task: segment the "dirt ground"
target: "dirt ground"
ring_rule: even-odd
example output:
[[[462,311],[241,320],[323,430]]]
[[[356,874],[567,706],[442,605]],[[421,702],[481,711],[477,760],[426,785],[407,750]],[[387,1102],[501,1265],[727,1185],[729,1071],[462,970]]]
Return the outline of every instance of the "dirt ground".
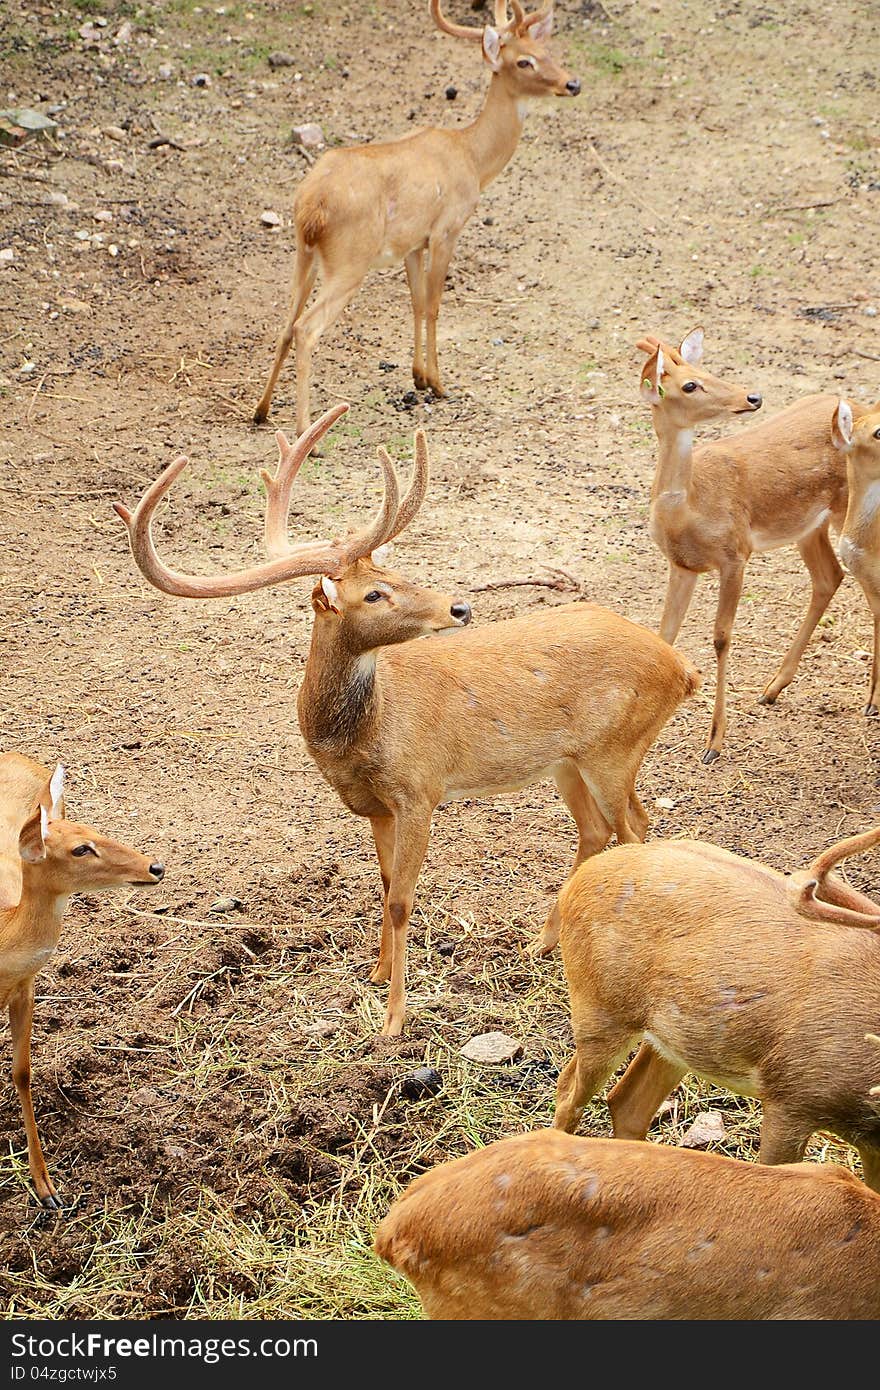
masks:
[[[408,1028],[402,1040],[378,1039],[385,991],[370,985],[381,889],[368,830],[320,779],[299,736],[294,705],[310,638],[309,582],[209,604],[163,598],[136,573],[112,499],[132,501],[174,455],[193,459],[160,522],[165,553],[189,570],[230,568],[260,557],[261,469],[276,458],[272,430],[248,423],[270,364],[292,267],[291,200],[307,162],[288,140],[292,125],[317,120],[331,144],[472,119],[488,80],[475,48],[435,32],[421,0],[226,3],[0,0],[0,104],[58,108],[59,137],[0,153],[0,293],[0,746],[69,767],[69,812],[167,862],[162,886],[72,901],[56,956],[38,978],[34,1096],[51,1172],[74,1211],[58,1221],[28,1207],[23,1130],[3,1038],[0,1102],[0,1273],[12,1316],[417,1317],[408,1286],[369,1255],[370,1230],[411,1175],[479,1143],[547,1122],[570,1037],[561,964],[523,956],[574,856],[574,827],[551,785],[438,810],[411,931]],[[407,461],[415,425],[427,427],[433,464],[430,498],[395,553],[398,569],[472,601],[477,624],[572,598],[541,587],[477,588],[561,564],[593,599],[656,627],[666,572],[646,527],[655,438],[637,391],[643,331],[677,338],[703,323],[708,368],[763,393],[767,413],[817,389],[880,398],[878,219],[880,215],[880,47],[874,6],[839,3],[560,0],[555,50],[584,83],[579,100],[534,105],[515,159],[486,191],[452,263],[439,330],[448,401],[411,397],[409,302],[402,270],[373,275],[316,354],[314,407],[352,402],[326,456],[303,467],[292,512],[297,536],[317,536],[366,516],[376,503],[376,443]],[[863,718],[872,628],[860,590],[847,579],[790,689],[773,710],[755,704],[807,604],[807,576],[793,548],[752,560],[733,641],[729,740],[718,765],[700,765],[713,693],[713,579],[702,580],[680,643],[706,674],[703,692],[671,721],[646,759],[639,784],[656,835],[695,835],[788,869],[878,818],[878,724]],[[667,1142],[707,1103],[725,1115],[727,1153],[754,1156],[759,1111],[752,1104],[694,1085],[656,1131]],[[498,1026],[524,1044],[514,1068],[479,1069],[457,1055],[470,1035]],[[425,1062],[444,1077],[438,1096],[409,1101],[396,1083]],[[293,371],[285,369],[269,424],[293,431]],[[810,1151],[858,1164],[843,1146],[821,1138]],[[607,1110],[596,1104],[584,1132],[608,1133]],[[849,875],[871,892],[875,866],[863,861]],[[449,0],[454,19],[479,22],[464,0]]]

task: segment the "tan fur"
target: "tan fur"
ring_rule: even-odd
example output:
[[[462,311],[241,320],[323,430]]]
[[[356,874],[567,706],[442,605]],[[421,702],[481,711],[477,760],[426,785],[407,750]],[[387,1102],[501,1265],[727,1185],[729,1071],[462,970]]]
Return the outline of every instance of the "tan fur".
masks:
[[[658,841],[648,845],[625,845],[581,866],[560,893],[561,946],[570,995],[576,1053],[559,1078],[554,1125],[573,1132],[587,1103],[641,1040],[641,1049],[608,1098],[616,1137],[643,1138],[660,1103],[689,1070],[763,1102],[760,1158],[765,1164],[797,1161],[815,1129],[829,1129],[859,1149],[866,1181],[880,1191],[880,1104],[868,1094],[880,1076],[880,1056],[865,1036],[880,1022],[880,907],[827,871],[841,853],[822,855],[806,873],[787,876],[702,841]],[[817,886],[806,917],[798,910],[805,879]],[[839,848],[867,848],[880,838],[874,831]]]
[[[297,707],[303,736],[319,768],[349,809],[370,819],[385,893],[379,959],[371,977],[375,983],[391,980],[383,1032],[396,1036],[403,1028],[406,937],[415,887],[427,848],[433,809],[450,798],[494,795],[552,777],[578,824],[577,863],[602,849],[614,832],[620,841],[643,839],[649,822],[635,791],[635,778],[646,751],[679,704],[698,687],[700,677],[689,662],[649,631],[593,604],[575,604],[449,636],[430,636],[470,621],[470,606],[419,587],[368,558],[366,553],[402,530],[413,518],[427,490],[427,447],[423,432],[416,433],[413,481],[399,506],[396,475],[386,453],[378,451],[386,477],[385,503],[376,524],[344,543],[290,543],[286,536],[292,483],[306,453],[335,416],[329,411],[293,447],[279,435],[281,458],[276,475],[264,474],[268,494],[265,535],[271,561],[228,576],[190,577],[171,571],[158,557],[149,532],[153,510],[179,469],[172,464],[146,492],[134,514],[116,505],[128,526],[135,560],[153,584],[171,594],[198,597],[244,592],[297,574],[324,573],[312,596],[316,622]],[[534,950],[551,951],[558,940],[558,915],[554,904]]]
[[[687,613],[698,575],[715,569],[719,574],[719,593],[714,632],[717,666],[716,695],[709,741],[702,761],[709,763],[719,756],[726,728],[726,670],[732,631],[748,560],[753,552],[796,543],[812,580],[812,595],[807,614],[777,673],[761,695],[762,703],[772,704],[794,676],[809,639],[841,581],[842,573],[829,539],[829,525],[841,528],[847,505],[846,471],[842,458],[832,446],[829,427],[837,398],[827,394],[807,397],[760,424],[693,450],[683,433],[701,422],[750,409],[744,389],[730,387],[683,359],[681,351],[651,336],[637,344],[649,357],[641,373],[642,392],[650,401],[661,453],[652,490],[650,530],[669,563],[668,585],[659,631],[666,641],[674,643]],[[657,396],[654,379],[658,346],[664,354],[663,396]],[[686,395],[681,386],[694,379],[704,388]]]
[[[304,433],[309,423],[311,359],[318,340],[349,303],[372,268],[404,262],[411,295],[414,327],[413,381],[419,389],[430,388],[437,397],[444,396],[437,357],[436,326],[446,273],[461,231],[476,208],[481,190],[504,168],[516,149],[522,128],[521,103],[535,97],[576,95],[580,85],[550,57],[545,41],[550,15],[523,16],[521,11],[504,27],[497,71],[493,70],[484,108],[474,123],[461,129],[428,128],[393,141],[328,150],[303,179],[293,203],[298,248],[289,312],[265,390],[254,414],[257,423],[267,419],[277,379],[292,344],[296,347],[297,433]],[[430,7],[436,23],[448,33],[481,41],[482,29],[450,25],[435,0]],[[305,308],[319,270],[323,281],[311,307]]]
[[[799,1164],[770,1169],[722,1157],[649,1144],[580,1138],[543,1130],[506,1139],[436,1167],[412,1183],[377,1228],[373,1249],[412,1282],[429,1318],[450,1320],[873,1319],[880,1317],[880,1199],[840,1167]]]
[[[13,1079],[20,1098],[27,1136],[29,1170],[39,1202],[52,1209],[62,1206],[48,1173],[37,1130],[31,1095],[30,1045],[34,998],[34,977],[51,956],[59,938],[62,919],[69,895],[77,891],[90,892],[131,883],[146,885],[158,883],[164,871],[145,856],[99,834],[91,827],[60,818],[50,819],[43,834],[40,811],[50,807],[49,770],[19,754],[0,754],[0,855],[7,866],[15,859],[18,888],[14,901],[0,908],[0,1009],[8,1009],[13,1052]],[[86,842],[95,850],[79,857],[71,852]]]
[[[880,436],[880,402],[864,413],[853,411],[854,425],[851,443],[845,445],[840,439],[834,440],[845,462],[848,481],[848,506],[838,547],[840,559],[860,584],[872,614],[874,627],[873,658],[869,694],[864,714],[875,717],[880,711]]]

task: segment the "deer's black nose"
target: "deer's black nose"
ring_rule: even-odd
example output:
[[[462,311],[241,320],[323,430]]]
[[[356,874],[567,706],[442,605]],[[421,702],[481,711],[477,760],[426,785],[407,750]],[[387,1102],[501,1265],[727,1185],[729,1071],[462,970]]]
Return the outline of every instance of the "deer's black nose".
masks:
[[[572,78],[566,83],[566,90],[571,96],[576,96],[580,93],[581,87],[580,79]]]
[[[149,874],[157,881],[161,881],[164,876],[165,869],[163,864],[159,862],[149,865]]]
[[[472,616],[472,611],[470,605],[465,602],[461,602],[452,605],[450,610],[451,616],[463,625],[467,625],[470,621]]]
[[[757,393],[747,395],[747,400],[751,407],[756,410],[762,406],[762,396]]]

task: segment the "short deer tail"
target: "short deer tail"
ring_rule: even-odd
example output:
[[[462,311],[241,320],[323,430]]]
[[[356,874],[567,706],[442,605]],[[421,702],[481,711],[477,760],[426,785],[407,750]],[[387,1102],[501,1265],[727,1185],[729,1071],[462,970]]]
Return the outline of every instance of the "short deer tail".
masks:
[[[319,243],[327,230],[328,220],[326,207],[321,196],[308,201],[297,208],[296,225],[298,239],[303,246],[311,248]]]
[[[845,839],[830,847],[815,859],[808,869],[791,875],[788,881],[788,893],[791,904],[800,915],[811,919],[880,931],[880,905],[830,874],[834,866],[851,856],[868,851],[880,842],[880,826],[871,830]]]
[[[684,685],[684,693],[686,699],[690,697],[702,686],[702,676],[698,669],[686,658],[682,657],[681,662]]]

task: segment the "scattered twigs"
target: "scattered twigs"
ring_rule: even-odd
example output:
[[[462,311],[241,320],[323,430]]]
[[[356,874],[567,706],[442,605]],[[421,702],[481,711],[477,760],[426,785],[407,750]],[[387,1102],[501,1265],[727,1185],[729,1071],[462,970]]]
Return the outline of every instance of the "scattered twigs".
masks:
[[[540,566],[547,572],[548,578],[530,577],[517,577],[490,581],[483,584],[471,586],[470,592],[482,592],[514,587],[534,586],[547,588],[559,592],[582,592],[583,582],[566,569],[558,566]]]
[[[800,204],[787,205],[765,210],[764,216],[774,216],[789,212],[804,211],[829,207],[846,200],[843,195],[835,198]]]
[[[610,165],[606,161],[600,153],[592,137],[587,136],[587,143],[597,162],[606,174],[622,186],[631,198],[650,214],[656,224],[665,224],[668,219],[635,191],[627,180]]]

